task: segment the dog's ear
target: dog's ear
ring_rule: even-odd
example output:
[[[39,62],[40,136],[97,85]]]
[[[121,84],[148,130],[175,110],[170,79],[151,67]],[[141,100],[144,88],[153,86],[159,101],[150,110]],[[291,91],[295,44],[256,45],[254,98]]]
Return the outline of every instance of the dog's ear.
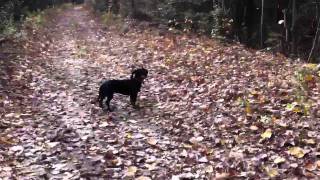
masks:
[[[131,78],[132,80],[137,72],[137,70],[134,70],[131,75]]]

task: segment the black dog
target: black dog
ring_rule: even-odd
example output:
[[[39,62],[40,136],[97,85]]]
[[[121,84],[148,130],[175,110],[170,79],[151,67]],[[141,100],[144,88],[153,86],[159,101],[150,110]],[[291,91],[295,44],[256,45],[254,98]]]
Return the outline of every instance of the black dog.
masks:
[[[125,95],[129,95],[131,104],[134,108],[138,107],[136,105],[137,95],[140,90],[142,84],[144,80],[147,76],[148,75],[148,71],[146,69],[142,68],[136,70],[132,72],[130,79],[120,80],[110,80],[105,82],[100,86],[98,99],[100,107],[103,107],[103,101],[106,96],[107,98],[106,104],[107,106],[107,110],[111,112],[110,105],[110,101],[112,100],[114,92],[115,93],[119,93]]]

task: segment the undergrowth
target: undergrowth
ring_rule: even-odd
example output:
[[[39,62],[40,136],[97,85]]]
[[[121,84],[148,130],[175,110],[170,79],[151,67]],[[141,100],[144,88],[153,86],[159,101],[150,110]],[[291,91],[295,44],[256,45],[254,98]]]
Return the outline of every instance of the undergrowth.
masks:
[[[287,104],[287,105],[286,109],[294,112],[303,114],[304,115],[310,115],[310,113],[311,109],[314,104],[313,100],[311,99],[309,95],[312,94],[315,89],[320,82],[320,76],[319,65],[315,64],[306,64],[297,70],[296,69],[294,76],[295,91],[294,92],[295,96],[294,98],[294,102]]]

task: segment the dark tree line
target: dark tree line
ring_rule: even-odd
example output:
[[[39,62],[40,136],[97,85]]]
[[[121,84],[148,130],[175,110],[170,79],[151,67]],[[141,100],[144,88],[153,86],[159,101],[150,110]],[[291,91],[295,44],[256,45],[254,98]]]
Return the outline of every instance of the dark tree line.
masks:
[[[83,0],[0,0],[0,33],[9,25],[13,24],[20,21],[21,20],[27,15],[27,13],[45,9],[46,8],[51,7],[55,5],[60,5],[60,4],[68,2],[79,3],[83,2]]]
[[[320,18],[320,0],[85,0],[92,4],[96,10],[104,12],[112,12],[123,17],[129,16],[140,20],[157,22],[188,32],[207,34],[218,38],[235,40],[252,47],[264,48],[267,47],[278,50],[287,55],[297,55],[307,57],[311,60],[320,61],[320,40],[319,36]],[[66,2],[80,2],[84,0],[0,0],[0,32],[4,29],[7,24],[18,21],[25,16],[27,12],[41,10],[45,8]]]
[[[142,20],[155,21],[165,23],[173,27],[187,31],[199,32],[235,40],[252,47],[264,48],[267,47],[278,50],[287,55],[298,55],[319,61],[320,50],[319,33],[317,30],[319,26],[320,8],[320,0],[90,0],[98,5],[100,11],[110,10],[117,14],[124,16],[131,16]]]

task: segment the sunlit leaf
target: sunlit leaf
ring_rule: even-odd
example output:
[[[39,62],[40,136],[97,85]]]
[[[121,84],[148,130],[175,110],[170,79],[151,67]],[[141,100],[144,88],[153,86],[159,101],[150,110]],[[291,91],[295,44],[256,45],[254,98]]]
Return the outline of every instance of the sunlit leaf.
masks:
[[[316,141],[313,139],[304,139],[303,141],[308,144],[314,145],[315,143],[316,145]]]
[[[274,163],[276,164],[280,164],[286,161],[286,159],[282,157],[276,157],[278,158],[274,159]]]
[[[289,147],[288,153],[291,155],[297,157],[295,158],[300,158],[304,157],[305,154],[302,148],[298,147],[291,147],[290,149]]]
[[[268,173],[268,176],[272,178],[278,176],[279,174],[278,170],[274,168],[265,167],[267,168],[265,168],[267,175]]]
[[[261,133],[261,137],[264,139],[268,139],[271,138],[272,134],[272,130],[271,129],[267,129],[262,135]]]
[[[127,167],[129,168],[127,169],[125,174],[126,174],[127,177],[130,177],[135,176],[136,172],[137,172],[138,168],[134,166],[129,166],[131,167]]]
[[[307,64],[306,64],[303,66],[312,70],[318,69],[317,68],[318,64],[309,63]]]
[[[309,74],[305,75],[305,81],[309,82],[314,80],[314,79],[313,75]]]

